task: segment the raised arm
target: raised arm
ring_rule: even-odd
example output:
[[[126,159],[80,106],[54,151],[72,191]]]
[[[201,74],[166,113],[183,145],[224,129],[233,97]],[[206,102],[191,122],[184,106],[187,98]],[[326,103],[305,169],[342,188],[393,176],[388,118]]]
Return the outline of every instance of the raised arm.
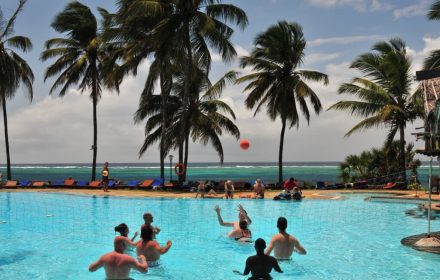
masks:
[[[134,261],[132,265],[132,268],[142,273],[146,273],[148,270],[148,264],[146,260],[145,256],[141,255],[138,256],[138,261]]]
[[[89,270],[91,272],[93,272],[99,269],[99,268],[103,267],[104,264],[102,260],[102,257],[95,262],[91,264],[90,263]]]
[[[131,241],[134,241],[135,239],[138,235],[138,231],[136,231],[134,235],[131,239]],[[136,241],[135,245],[137,243]]]
[[[136,234],[133,238],[133,239],[128,239],[130,238],[126,237],[125,242],[130,245],[134,247],[137,245],[137,242],[131,241],[136,237]]]
[[[165,254],[170,249],[172,245],[172,241],[170,240],[168,240],[166,245],[164,247],[160,247],[160,245],[156,242],[155,246],[156,250],[160,252],[160,254]]]
[[[238,205],[238,210],[242,213],[243,213],[244,216],[249,227],[250,224],[251,226],[252,221],[248,215],[246,210],[245,210],[241,204]]]
[[[234,223],[226,222],[224,222],[221,216],[220,210],[221,211],[220,207],[218,205],[216,206],[215,206],[214,210],[216,211],[218,220],[220,225],[222,226],[226,226],[233,227],[234,225]]]

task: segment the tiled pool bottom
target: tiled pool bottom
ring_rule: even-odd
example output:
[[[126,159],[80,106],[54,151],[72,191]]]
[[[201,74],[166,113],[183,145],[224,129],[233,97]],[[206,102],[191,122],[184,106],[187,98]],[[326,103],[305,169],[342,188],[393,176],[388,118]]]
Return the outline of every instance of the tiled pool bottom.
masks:
[[[100,198],[54,194],[20,193],[0,193],[0,240],[2,247],[0,258],[0,279],[105,279],[103,270],[93,273],[87,272],[88,265],[101,255],[112,250],[112,241],[115,236],[113,227],[122,222],[128,223],[132,234],[141,226],[143,213],[147,211],[154,213],[155,224],[163,231],[156,237],[162,245],[169,239],[173,240],[173,248],[162,258],[160,267],[151,269],[145,276],[134,272],[130,275],[135,279],[246,279],[231,272],[235,269],[243,270],[246,257],[255,254],[253,244],[238,244],[226,237],[229,228],[219,226],[213,207],[218,204],[222,209],[224,221],[237,221],[237,206],[240,202],[245,207],[253,221],[251,228],[254,239],[261,237],[268,241],[276,231],[276,218],[284,215],[289,221],[288,231],[299,239],[308,252],[306,256],[294,255],[293,261],[280,263],[284,274],[271,273],[275,279],[440,279],[440,256],[416,251],[401,245],[400,240],[404,237],[426,231],[427,221],[423,219],[416,219],[405,214],[406,209],[413,208],[414,204],[381,203],[364,201],[362,196],[352,196],[342,201],[305,201],[298,203],[287,201],[236,200],[152,199]],[[440,221],[434,219],[432,226],[433,230],[440,230]]]

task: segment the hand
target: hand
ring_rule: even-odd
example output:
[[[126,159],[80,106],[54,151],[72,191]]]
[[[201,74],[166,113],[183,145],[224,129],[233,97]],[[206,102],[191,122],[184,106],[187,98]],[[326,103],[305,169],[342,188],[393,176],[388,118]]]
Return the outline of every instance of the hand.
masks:
[[[172,241],[170,240],[167,241],[167,246],[170,247],[172,246]]]
[[[138,232],[137,230],[134,234],[133,238],[136,238],[138,236]]]
[[[241,275],[243,275],[240,271],[236,270],[233,270],[233,273]]]
[[[155,226],[154,231],[156,234],[160,233],[160,228],[156,227]]]
[[[217,213],[218,214],[220,214],[221,209],[220,208],[217,204],[214,209]]]
[[[241,204],[239,204],[238,207],[238,211],[241,212],[245,212],[246,214],[246,212]]]
[[[138,259],[140,263],[146,262],[146,257],[143,255],[138,255]]]

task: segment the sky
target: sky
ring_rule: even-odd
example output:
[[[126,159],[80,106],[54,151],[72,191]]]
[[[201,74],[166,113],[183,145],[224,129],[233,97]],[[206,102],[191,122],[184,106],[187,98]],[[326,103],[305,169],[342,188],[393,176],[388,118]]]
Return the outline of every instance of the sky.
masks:
[[[328,74],[330,81],[329,86],[310,83],[323,104],[323,110],[318,116],[312,115],[309,126],[304,118],[300,118],[299,128],[294,127],[286,131],[283,157],[284,161],[342,161],[346,156],[382,146],[387,131],[385,127],[373,129],[344,138],[345,133],[360,120],[344,112],[326,110],[337,101],[352,99],[349,95],[338,95],[337,90],[340,84],[348,81],[361,74],[349,68],[350,63],[360,55],[369,51],[375,43],[397,37],[405,40],[412,63],[413,72],[420,70],[423,60],[432,50],[440,49],[440,22],[427,20],[426,14],[434,0],[225,0],[222,3],[231,3],[243,9],[248,14],[249,24],[244,31],[236,27],[232,40],[239,57],[246,55],[252,50],[254,38],[270,26],[282,20],[299,23],[302,27],[307,43],[305,60],[300,69],[316,70]],[[53,61],[42,62],[39,58],[46,40],[63,36],[50,27],[51,22],[69,1],[57,0],[29,0],[15,24],[15,34],[29,37],[34,45],[32,52],[21,55],[28,61],[35,75],[33,100],[26,99],[24,91],[19,90],[14,99],[8,100],[7,105],[10,148],[12,163],[86,163],[92,161],[93,126],[92,117],[92,103],[88,92],[81,93],[77,87],[71,87],[62,99],[57,92],[48,94],[54,79],[43,80],[45,70]],[[128,76],[124,80],[118,93],[104,89],[98,105],[98,162],[138,163],[159,161],[158,146],[151,147],[139,158],[139,150],[144,140],[144,123],[135,125],[133,120],[150,62],[145,59],[136,77]],[[250,140],[250,148],[246,151],[240,149],[238,140],[226,133],[221,136],[226,162],[277,162],[281,127],[280,120],[271,121],[263,109],[257,116],[243,105],[247,94],[243,92],[243,86],[231,85],[224,89],[221,99],[228,103],[234,110],[237,118],[235,122],[241,133],[241,138]],[[218,162],[219,158],[212,146],[190,143],[190,162]],[[213,63],[210,78],[214,82],[226,72],[233,69],[248,74],[250,69],[239,69],[237,60],[225,65],[213,51]],[[96,12],[96,7],[103,7],[111,12],[115,11],[115,0],[84,0],[80,1]],[[415,128],[424,125],[421,120],[407,126],[406,140],[421,149],[423,143],[410,134],[416,132]],[[0,5],[5,17],[9,18],[19,0],[1,0]],[[4,149],[0,148],[0,164],[5,163]],[[4,137],[0,135],[0,147],[4,147]],[[0,122],[0,130],[3,135],[3,121]],[[170,153],[177,156],[177,150]]]

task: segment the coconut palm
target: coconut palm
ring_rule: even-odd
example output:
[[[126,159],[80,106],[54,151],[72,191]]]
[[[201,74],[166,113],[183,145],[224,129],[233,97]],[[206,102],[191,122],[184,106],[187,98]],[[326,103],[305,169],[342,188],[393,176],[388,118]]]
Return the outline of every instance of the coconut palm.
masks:
[[[435,50],[429,53],[431,54],[425,59],[424,64],[424,69],[428,69],[427,70],[436,68],[440,67],[440,50]],[[429,20],[440,20],[440,1],[435,1],[431,6],[430,10],[429,10],[427,15]]]
[[[218,99],[221,97],[221,93],[227,82],[233,82],[236,78],[236,73],[232,71],[227,73],[216,83],[213,86],[204,72],[198,69],[198,71],[192,74],[191,98],[189,106],[188,125],[188,132],[185,136],[185,156],[184,163],[187,164],[188,160],[188,153],[189,137],[194,142],[200,141],[203,145],[211,144],[217,152],[222,164],[224,159],[224,153],[220,138],[224,131],[229,133],[238,139],[240,134],[238,128],[233,122],[235,115],[231,108],[224,102]],[[179,132],[181,120],[183,116],[183,98],[185,83],[185,76],[180,74],[173,85],[172,95],[167,96],[166,114],[168,118],[166,122],[166,136],[164,140],[165,151],[168,152],[179,144],[177,140],[174,136]],[[146,133],[146,137],[143,145],[140,151],[140,154],[144,153],[148,148],[156,142],[161,140],[163,128],[164,124],[162,120],[160,106],[162,97],[159,95],[145,95],[136,114],[136,120],[140,121],[148,117],[145,129]]]
[[[339,94],[349,94],[355,96],[361,100],[354,100],[340,101],[330,107],[329,110],[334,109],[335,110],[346,111],[353,115],[365,118],[347,132],[346,136],[350,136],[352,133],[375,127],[384,126],[388,128],[388,133],[385,146],[389,146],[399,131],[400,151],[399,155],[400,169],[406,183],[405,136],[405,127],[408,122],[413,122],[416,118],[424,118],[422,97],[420,91],[411,94],[411,87],[413,80],[411,70],[411,61],[406,52],[406,45],[400,38],[395,38],[387,42],[384,41],[376,43],[373,47],[371,52],[360,55],[351,65],[350,67],[358,70],[364,74],[364,78],[360,77],[353,78],[351,82],[342,84],[338,89]]]
[[[96,175],[97,143],[97,105],[98,101],[101,97],[101,88],[104,80],[106,80],[105,73],[103,65],[106,57],[106,52],[101,35],[98,31],[98,23],[92,11],[86,6],[76,1],[72,1],[66,6],[63,11],[56,16],[51,25],[57,32],[66,34],[65,38],[54,38],[46,41],[44,50],[41,55],[41,59],[44,61],[49,59],[56,58],[55,62],[47,68],[44,78],[46,82],[49,77],[58,76],[50,90],[50,94],[60,87],[59,96],[64,96],[69,88],[79,83],[79,87],[82,92],[90,90],[90,96],[93,106],[93,143],[92,147],[93,153],[92,174],[91,178],[95,181]],[[108,18],[108,13],[101,8],[99,11],[104,19]]]
[[[306,81],[312,81],[328,83],[328,78],[325,74],[315,71],[297,69],[302,65],[305,54],[306,41],[303,34],[302,28],[299,24],[280,21],[256,37],[255,46],[250,55],[241,58],[240,63],[243,68],[248,66],[252,67],[254,72],[238,79],[237,83],[248,83],[244,90],[249,92],[244,104],[251,109],[256,107],[254,117],[261,109],[266,104],[267,113],[272,120],[280,118],[282,125],[279,149],[279,173],[278,180],[280,184],[283,180],[283,173],[282,169],[284,138],[286,127],[299,126],[299,116],[301,112],[309,124],[310,118],[310,112],[307,103],[308,98],[316,114],[320,113],[322,106],[320,101],[314,90],[307,85]]]
[[[30,51],[32,47],[32,44],[29,38],[22,36],[14,36],[14,25],[18,15],[23,8],[26,2],[25,0],[20,0],[17,8],[9,19],[5,19],[1,10],[0,11],[0,91],[4,122],[4,128],[6,152],[7,172],[7,179],[12,180],[10,154],[9,147],[8,126],[6,104],[6,100],[14,97],[16,91],[21,84],[23,84],[27,91],[27,95],[32,101],[33,93],[32,85],[34,78],[33,72],[27,62],[14,50],[17,49],[24,52]]]
[[[193,69],[193,61],[197,61],[196,66],[202,69],[209,74],[211,63],[211,55],[209,47],[219,52],[223,60],[229,62],[236,56],[236,52],[230,41],[233,30],[227,23],[232,22],[244,29],[247,24],[247,17],[244,11],[233,5],[229,4],[222,4],[220,0],[166,0],[146,1],[134,0],[130,6],[130,15],[143,14],[149,14],[162,19],[152,31],[153,41],[158,43],[160,49],[173,49],[172,53],[180,56],[173,58],[182,65],[185,76],[185,83],[183,100],[183,116],[181,120],[179,136],[179,162],[182,163],[185,138],[188,132],[188,123],[186,123],[191,95],[190,91]],[[183,177],[179,175],[179,181],[182,182]]]

